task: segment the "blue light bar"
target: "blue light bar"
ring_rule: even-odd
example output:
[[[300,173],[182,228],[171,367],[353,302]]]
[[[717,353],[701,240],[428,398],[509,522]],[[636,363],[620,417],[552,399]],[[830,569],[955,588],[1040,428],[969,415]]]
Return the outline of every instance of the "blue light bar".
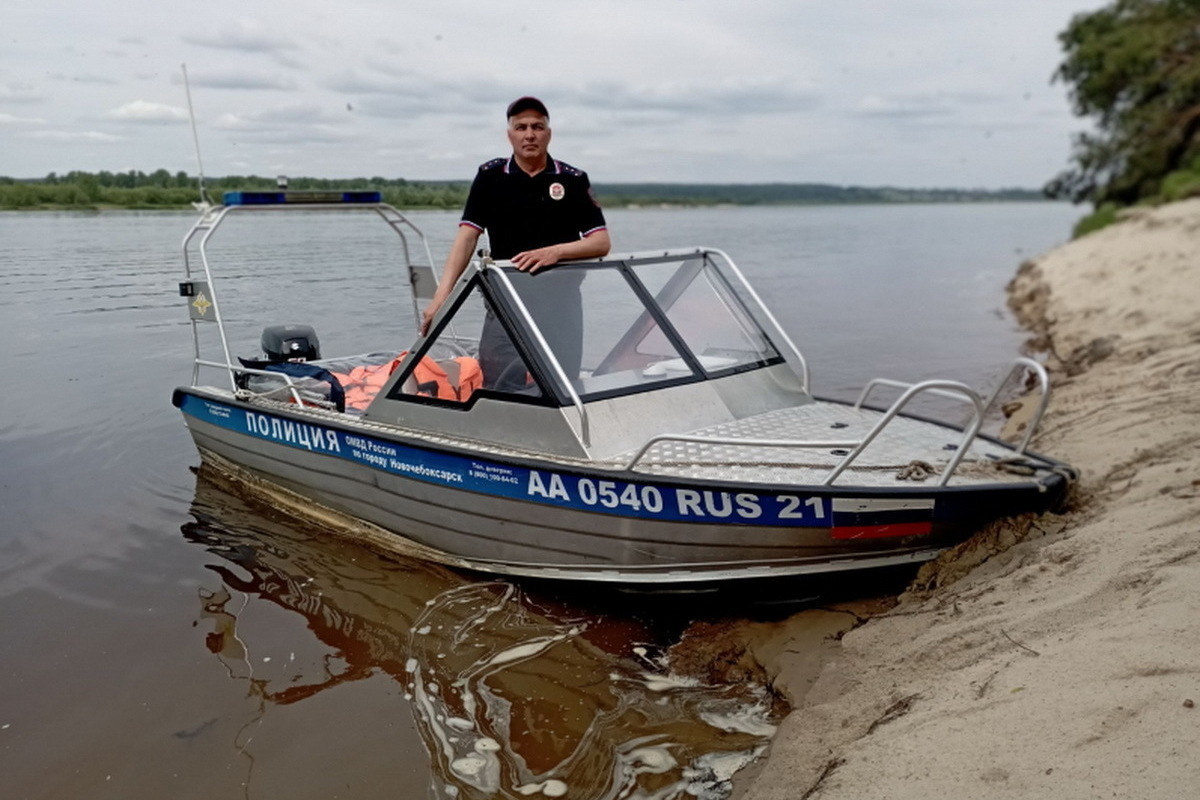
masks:
[[[382,202],[382,194],[378,191],[230,191],[223,194],[224,205],[229,206],[294,205],[317,204],[370,204]]]

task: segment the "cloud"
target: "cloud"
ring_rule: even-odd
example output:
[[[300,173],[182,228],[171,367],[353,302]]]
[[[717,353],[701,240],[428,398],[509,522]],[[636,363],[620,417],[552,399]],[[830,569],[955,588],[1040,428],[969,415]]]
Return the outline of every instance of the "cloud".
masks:
[[[29,134],[32,138],[61,143],[93,142],[98,143],[113,143],[123,141],[122,137],[96,131],[37,131]]]
[[[788,113],[816,107],[820,101],[818,93],[803,82],[780,77],[758,77],[693,83],[669,82],[592,81],[581,86],[573,82],[556,85],[543,80],[538,93],[553,109],[568,104],[592,110],[605,110],[614,112],[659,114],[672,118],[682,114],[765,114]],[[477,114],[481,106],[496,105],[528,92],[528,80],[457,80],[422,74],[409,66],[378,58],[366,61],[367,70],[347,69],[323,83],[324,88],[347,95],[374,96],[372,103],[361,105],[365,114],[386,117],[405,117],[434,112]]]
[[[417,75],[407,79],[391,75],[382,76],[365,74],[356,70],[346,70],[323,82],[324,87],[333,91],[352,94],[392,94],[402,90],[407,86],[417,86],[423,83]]]
[[[48,74],[49,79],[58,81],[87,84],[118,85],[118,81],[112,78],[104,76],[82,74],[70,75],[58,72]]]
[[[0,103],[38,103],[47,100],[46,95],[36,92],[33,85],[25,83],[9,83],[0,85]]]
[[[297,49],[297,45],[285,38],[269,33],[262,24],[252,20],[240,20],[232,25],[228,25],[211,35],[185,34],[181,38],[186,42],[199,46],[225,50],[234,50],[250,52],[273,52]]]
[[[316,106],[286,106],[252,112],[223,114],[218,120],[215,126],[220,129],[229,130],[242,130],[256,128],[275,128],[291,126],[299,124],[329,124],[340,122],[340,118],[328,113]]]
[[[37,118],[31,118],[19,117],[5,113],[0,112],[0,125],[18,125],[45,124],[45,120]]]
[[[220,73],[202,73],[189,73],[189,82],[191,86],[201,88],[240,90],[254,91],[265,90],[294,92],[300,88],[294,79],[278,75],[254,75],[236,72]],[[175,86],[183,83],[182,75],[173,75],[171,81]]]
[[[955,103],[942,96],[885,97],[877,94],[870,94],[861,98],[852,111],[857,115],[867,117],[906,119],[916,119],[947,116],[955,112]]]
[[[313,127],[315,128],[266,131],[256,133],[246,137],[243,141],[252,141],[257,144],[290,145],[307,145],[328,144],[345,145],[356,138],[347,133],[326,127]]]
[[[642,84],[620,83],[595,83],[585,86],[575,95],[581,105],[618,111],[660,112],[714,114],[764,114],[787,113],[815,107],[820,103],[819,95],[809,87],[781,78],[755,78],[751,79],[729,79],[717,82],[696,84],[678,83]]]
[[[184,34],[180,37],[186,43],[205,48],[254,54],[264,54],[270,56],[283,65],[294,68],[299,68],[304,65],[289,54],[302,49],[295,41],[271,32],[267,27],[255,20],[240,20],[219,30],[214,34]]]
[[[887,119],[919,121],[929,119],[944,120],[951,117],[971,116],[982,113],[984,117],[995,114],[1005,104],[1005,99],[998,94],[978,91],[939,91],[930,93],[910,93],[886,95],[876,93],[864,94],[850,112],[856,116]]]
[[[264,144],[289,144],[342,143],[352,139],[354,135],[343,128],[350,112],[334,114],[315,106],[287,106],[251,112],[223,114],[214,124],[215,129],[227,132],[234,140]]]
[[[187,111],[178,107],[141,100],[137,100],[107,112],[104,116],[109,119],[138,123],[186,122],[189,118]]]
[[[478,114],[481,104],[491,103],[499,106],[500,98],[513,97],[523,93],[514,88],[503,88],[494,83],[484,80],[465,83],[446,80],[372,62],[367,70],[345,70],[322,82],[322,88],[353,101],[355,112],[367,117],[410,120],[431,115],[471,116]]]

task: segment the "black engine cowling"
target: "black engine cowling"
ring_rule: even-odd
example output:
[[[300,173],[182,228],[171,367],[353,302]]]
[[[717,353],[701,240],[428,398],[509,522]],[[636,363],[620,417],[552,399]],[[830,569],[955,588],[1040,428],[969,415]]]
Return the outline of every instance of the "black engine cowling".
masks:
[[[271,325],[262,330],[261,345],[266,360],[270,362],[301,361],[308,361],[320,359],[319,341],[313,327],[306,325]]]

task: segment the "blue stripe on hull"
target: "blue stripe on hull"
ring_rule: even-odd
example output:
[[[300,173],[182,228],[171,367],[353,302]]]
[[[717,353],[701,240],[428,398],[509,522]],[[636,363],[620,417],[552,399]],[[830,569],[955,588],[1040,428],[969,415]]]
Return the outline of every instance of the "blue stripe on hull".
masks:
[[[261,440],[361,464],[382,473],[484,495],[618,517],[703,524],[826,529],[833,527],[883,525],[893,522],[932,521],[933,500],[897,501],[831,497],[818,495],[721,490],[656,483],[612,480],[553,469],[536,469],[474,457],[417,448],[355,432],[248,409],[180,391],[176,402],[184,414],[227,430]]]

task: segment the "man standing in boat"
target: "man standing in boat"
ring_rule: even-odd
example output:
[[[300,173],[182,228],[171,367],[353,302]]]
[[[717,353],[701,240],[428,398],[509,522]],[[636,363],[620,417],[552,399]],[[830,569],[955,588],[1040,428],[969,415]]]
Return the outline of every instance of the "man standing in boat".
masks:
[[[586,173],[547,154],[551,133],[547,107],[535,97],[520,97],[507,107],[507,133],[513,156],[491,160],[481,165],[470,190],[465,209],[434,297],[422,315],[422,333],[427,333],[429,325],[467,266],[483,231],[487,231],[492,258],[512,261],[521,272],[539,276],[536,281],[520,281],[521,296],[570,377],[576,377],[581,363],[582,337],[581,271],[539,273],[563,260],[601,257],[609,252],[611,245],[603,212],[594,199]],[[494,316],[488,313],[481,338],[480,357],[486,387],[516,355]]]

